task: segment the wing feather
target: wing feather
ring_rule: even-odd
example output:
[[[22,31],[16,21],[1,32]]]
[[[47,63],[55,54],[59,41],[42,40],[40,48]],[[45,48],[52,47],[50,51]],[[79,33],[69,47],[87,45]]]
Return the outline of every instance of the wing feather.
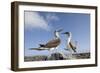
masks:
[[[38,48],[30,48],[30,50],[36,50],[40,51],[42,50],[46,50],[48,49]]]
[[[76,52],[76,46],[72,44],[72,42],[69,43],[69,44],[73,51]]]
[[[52,41],[51,39],[48,43],[47,41],[47,44],[44,46],[49,48],[56,47],[60,44],[60,39],[54,39]]]

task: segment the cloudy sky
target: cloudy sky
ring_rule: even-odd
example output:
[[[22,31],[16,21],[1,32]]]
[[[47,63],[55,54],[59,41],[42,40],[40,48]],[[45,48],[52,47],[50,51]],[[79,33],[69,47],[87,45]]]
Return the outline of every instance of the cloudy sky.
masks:
[[[24,26],[25,24],[24,33],[25,49],[25,56],[30,56],[40,54],[48,54],[51,52],[47,51],[37,51],[29,50],[29,48],[35,48],[39,47],[39,44],[45,44],[47,41],[52,39],[53,37],[54,39],[54,31],[58,29],[63,29],[63,33],[64,31],[68,31],[72,33],[72,38],[74,42],[77,41],[77,43],[78,47],[77,52],[89,52],[90,48],[90,15],[88,14],[72,13],[67,13],[51,12],[43,12],[29,11],[25,11],[24,14],[25,18],[24,16],[25,23]],[[66,53],[68,52],[63,49],[66,47],[66,41],[67,37],[63,35],[60,35],[61,41],[62,39],[61,43],[58,48],[58,51],[62,51]]]

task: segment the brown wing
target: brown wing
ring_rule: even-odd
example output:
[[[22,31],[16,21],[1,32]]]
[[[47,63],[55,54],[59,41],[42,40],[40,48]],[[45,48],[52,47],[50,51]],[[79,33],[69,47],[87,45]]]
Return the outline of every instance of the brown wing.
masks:
[[[76,46],[73,45],[71,41],[69,44],[73,51],[76,52]]]
[[[54,39],[50,41],[45,45],[45,47],[50,48],[57,47],[60,43],[60,39]]]

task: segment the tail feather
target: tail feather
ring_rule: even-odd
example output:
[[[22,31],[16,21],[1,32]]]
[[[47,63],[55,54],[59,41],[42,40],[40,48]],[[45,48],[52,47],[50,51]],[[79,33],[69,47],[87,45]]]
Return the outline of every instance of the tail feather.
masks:
[[[75,47],[73,48],[72,48],[75,53],[76,51],[76,47]]]
[[[72,45],[71,41],[69,44],[73,51],[76,52],[76,47]]]
[[[40,47],[45,47],[45,45],[44,44],[40,44],[39,43]]]

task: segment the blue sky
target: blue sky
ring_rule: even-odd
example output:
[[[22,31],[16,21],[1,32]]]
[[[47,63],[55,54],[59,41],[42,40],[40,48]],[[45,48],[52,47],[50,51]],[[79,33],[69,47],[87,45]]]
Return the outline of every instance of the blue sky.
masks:
[[[43,12],[29,11],[25,11],[24,14],[25,18],[24,35],[24,44],[25,52],[25,56],[39,55],[43,54],[46,55],[50,53],[49,51],[45,50],[46,51],[41,51],[29,50],[29,48],[36,48],[40,46],[38,45],[42,43],[45,44],[48,40],[52,40],[50,39],[54,38],[54,31],[58,29],[63,29],[63,31],[61,32],[63,32],[67,31],[72,33],[72,38],[75,43],[75,41],[79,42],[77,43],[78,45],[77,52],[89,52],[90,48],[90,16],[89,14],[77,13],[67,13],[51,12]],[[66,53],[68,52],[64,50],[66,43],[65,39],[66,39],[68,38],[64,35],[60,35],[61,40],[61,44],[59,46],[57,50],[60,51],[64,51],[62,52]]]

